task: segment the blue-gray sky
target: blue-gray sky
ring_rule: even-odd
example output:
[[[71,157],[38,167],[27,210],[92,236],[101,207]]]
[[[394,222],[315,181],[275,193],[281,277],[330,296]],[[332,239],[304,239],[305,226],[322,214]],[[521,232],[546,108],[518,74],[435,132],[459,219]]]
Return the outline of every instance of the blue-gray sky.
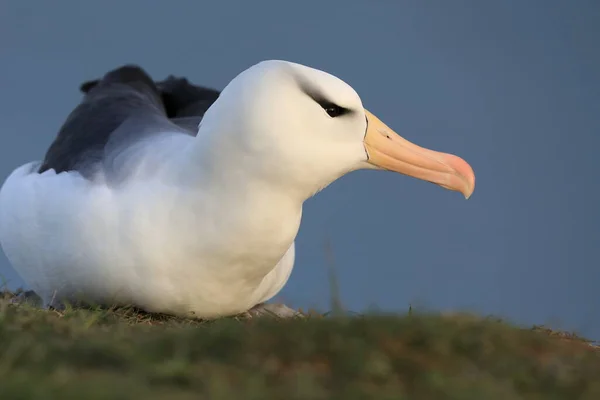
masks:
[[[329,295],[324,244],[331,241],[344,306],[359,311],[369,306],[404,312],[410,302],[424,309],[448,311],[467,310],[507,317],[520,324],[547,323],[600,339],[600,195],[598,157],[600,145],[600,3],[594,0],[482,1],[282,1],[156,2],[4,1],[0,1],[0,177],[2,181],[16,166],[41,157],[68,113],[79,101],[78,85],[124,63],[137,62],[159,80],[173,73],[220,89],[240,71],[263,59],[286,59],[322,69],[341,77],[358,91],[367,107],[405,138],[427,147],[460,155],[474,167],[478,184],[471,200],[429,184],[387,172],[361,171],[346,176],[307,202],[297,244],[297,262],[291,279],[279,297],[294,306],[328,308]],[[14,287],[21,283],[1,254],[0,269]]]

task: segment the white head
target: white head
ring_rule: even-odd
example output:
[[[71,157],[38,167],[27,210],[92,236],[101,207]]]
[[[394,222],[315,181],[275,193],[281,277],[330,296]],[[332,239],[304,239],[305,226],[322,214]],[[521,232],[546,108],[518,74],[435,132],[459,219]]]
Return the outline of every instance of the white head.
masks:
[[[461,191],[468,198],[474,189],[474,175],[470,166],[458,157],[421,148],[403,139],[364,108],[360,98],[353,88],[338,78],[322,71],[301,65],[283,61],[264,61],[249,68],[232,80],[205,115],[199,137],[205,131],[221,132],[215,137],[211,137],[211,148],[228,158],[220,161],[252,174],[252,178],[263,179],[286,190],[294,191],[299,190],[302,196],[308,197],[346,173],[359,169],[387,169],[432,182],[451,190]]]

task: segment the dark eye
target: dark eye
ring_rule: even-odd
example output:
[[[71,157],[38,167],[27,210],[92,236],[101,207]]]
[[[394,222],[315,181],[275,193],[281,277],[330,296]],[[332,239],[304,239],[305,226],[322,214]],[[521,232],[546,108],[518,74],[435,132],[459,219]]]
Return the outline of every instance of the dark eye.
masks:
[[[334,118],[344,114],[345,109],[336,105],[330,105],[326,107],[325,110],[330,117]]]
[[[341,116],[349,113],[350,111],[349,109],[342,107],[328,101],[320,101],[319,103],[324,110],[326,111],[329,116],[333,118]]]

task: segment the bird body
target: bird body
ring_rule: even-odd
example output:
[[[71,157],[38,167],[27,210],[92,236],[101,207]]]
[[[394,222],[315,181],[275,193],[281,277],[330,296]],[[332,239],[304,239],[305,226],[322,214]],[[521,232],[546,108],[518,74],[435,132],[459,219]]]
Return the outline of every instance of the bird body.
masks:
[[[423,149],[401,138],[364,108],[357,93],[341,79],[309,67],[282,61],[265,61],[246,70],[231,81],[223,91],[202,102],[186,101],[173,109],[165,93],[173,87],[156,85],[140,68],[126,67],[109,72],[104,78],[81,89],[86,93],[82,103],[70,114],[44,159],[16,168],[0,189],[0,244],[14,268],[47,305],[64,301],[103,304],[133,304],[148,311],[211,319],[241,313],[272,298],[286,284],[294,264],[294,241],[300,226],[303,202],[344,174],[359,169],[389,169],[430,181],[469,196],[474,188],[474,176],[468,164],[457,157]],[[201,120],[195,131],[177,119],[178,110],[185,110],[180,117]],[[201,111],[189,106],[198,103]]]

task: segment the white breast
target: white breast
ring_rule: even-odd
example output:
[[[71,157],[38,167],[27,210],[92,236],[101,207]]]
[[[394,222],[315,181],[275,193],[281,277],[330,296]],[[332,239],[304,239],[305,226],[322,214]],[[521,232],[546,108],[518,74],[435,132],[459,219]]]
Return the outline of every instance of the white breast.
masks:
[[[293,242],[299,226],[301,211],[278,210],[277,202],[269,204],[261,217],[259,208],[253,207],[258,214],[244,218],[238,201],[236,209],[227,209],[235,205],[192,189],[185,189],[156,180],[148,180],[115,188],[92,183],[74,172],[56,174],[52,171],[42,174],[28,174],[37,164],[31,163],[16,169],[0,190],[0,242],[11,264],[22,277],[47,303],[61,299],[75,301],[80,297],[99,304],[135,304],[149,311],[210,318],[242,312],[276,294],[283,286],[290,275],[294,260]]]

